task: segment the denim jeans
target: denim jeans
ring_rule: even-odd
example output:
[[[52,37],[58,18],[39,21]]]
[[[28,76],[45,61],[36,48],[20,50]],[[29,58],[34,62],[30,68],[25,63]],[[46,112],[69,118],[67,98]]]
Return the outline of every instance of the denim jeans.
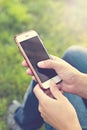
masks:
[[[38,130],[42,125],[44,122],[46,130],[56,130],[53,127],[43,121],[43,119],[42,119],[38,110],[38,101],[35,96],[33,92],[33,89],[36,84],[36,82],[34,81],[32,81],[26,93],[25,94],[23,102],[19,108],[15,111],[14,116],[14,117],[16,121],[20,126],[23,130]],[[84,73],[87,73],[87,49],[82,47],[76,46],[72,46],[74,47],[70,47],[64,54],[62,58],[76,68],[80,71]],[[64,95],[67,97],[72,104],[76,110],[78,117],[78,118],[83,129],[83,130],[87,130],[87,108],[85,102],[87,100],[85,100],[78,96],[73,94],[65,93]]]

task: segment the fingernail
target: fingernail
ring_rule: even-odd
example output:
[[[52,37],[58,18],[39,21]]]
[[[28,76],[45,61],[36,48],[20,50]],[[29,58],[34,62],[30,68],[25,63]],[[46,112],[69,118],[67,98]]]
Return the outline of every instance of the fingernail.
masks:
[[[44,65],[44,63],[45,62],[42,61],[38,62],[38,66],[41,67],[45,66]]]

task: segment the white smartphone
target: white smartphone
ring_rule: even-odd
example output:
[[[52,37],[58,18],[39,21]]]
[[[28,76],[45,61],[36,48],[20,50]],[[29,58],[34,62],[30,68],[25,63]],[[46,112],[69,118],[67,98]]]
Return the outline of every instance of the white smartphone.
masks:
[[[40,86],[41,87],[45,89],[47,89],[51,86],[49,85],[51,80],[52,80],[57,84],[61,81],[60,77],[59,77],[55,71],[56,70],[51,69],[47,69],[39,68],[37,65],[38,62],[49,59],[50,57],[41,40],[39,36],[36,31],[32,30],[31,31],[25,32],[21,34],[15,36],[15,41],[22,54],[26,61],[28,65],[31,70],[37,81]]]

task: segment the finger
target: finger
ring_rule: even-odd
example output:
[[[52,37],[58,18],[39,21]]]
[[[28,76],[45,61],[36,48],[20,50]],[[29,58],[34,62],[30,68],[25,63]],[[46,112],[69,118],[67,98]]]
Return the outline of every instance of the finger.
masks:
[[[32,79],[36,81],[37,82],[36,78],[33,76],[32,75]]]
[[[28,65],[26,61],[25,60],[22,62],[22,66],[27,67],[28,67]]]
[[[33,91],[34,91],[35,94],[40,103],[46,101],[47,101],[48,98],[49,100],[49,95],[48,97],[45,93],[38,84],[37,84]],[[43,104],[44,103],[42,103],[42,104]]]
[[[26,71],[26,75],[27,74],[32,76],[33,75],[32,71],[28,68]]]
[[[51,92],[50,93],[50,88],[46,89],[44,89],[44,91],[46,94],[47,95],[50,97],[54,98]]]
[[[41,107],[39,103],[38,108],[39,112],[41,112]]]
[[[38,100],[42,98],[43,99],[42,95],[44,95],[44,92],[43,91],[38,84],[37,84],[34,89],[35,90],[33,90]]]
[[[57,87],[57,85],[53,82],[51,82],[50,88],[51,94],[52,92],[53,97],[57,99],[62,97],[63,96],[61,92]]]
[[[50,54],[50,58],[54,60],[57,60],[59,58],[57,56],[51,55]]]

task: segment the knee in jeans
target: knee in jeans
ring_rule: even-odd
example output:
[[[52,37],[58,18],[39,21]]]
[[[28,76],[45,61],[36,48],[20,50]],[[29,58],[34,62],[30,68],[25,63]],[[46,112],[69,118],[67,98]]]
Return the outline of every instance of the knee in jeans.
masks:
[[[77,55],[77,51],[83,50],[81,49],[84,47],[74,45],[70,47],[65,51],[65,52],[63,56],[63,59],[67,61],[67,60],[73,58],[71,57],[76,57]]]

